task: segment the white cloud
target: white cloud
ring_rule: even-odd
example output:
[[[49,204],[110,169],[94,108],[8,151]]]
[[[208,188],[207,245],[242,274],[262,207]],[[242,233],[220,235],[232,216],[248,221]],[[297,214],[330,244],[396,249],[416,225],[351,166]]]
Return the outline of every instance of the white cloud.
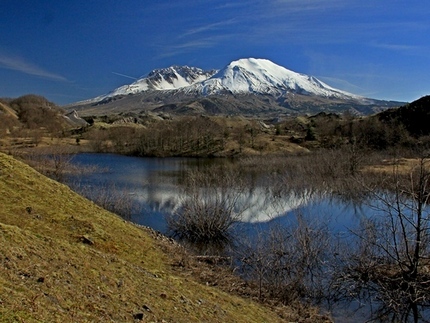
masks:
[[[31,63],[30,63],[19,57],[14,57],[6,55],[0,54],[0,68],[12,70],[21,72],[27,74],[49,79],[57,81],[67,81],[66,77],[53,73],[52,73]]]

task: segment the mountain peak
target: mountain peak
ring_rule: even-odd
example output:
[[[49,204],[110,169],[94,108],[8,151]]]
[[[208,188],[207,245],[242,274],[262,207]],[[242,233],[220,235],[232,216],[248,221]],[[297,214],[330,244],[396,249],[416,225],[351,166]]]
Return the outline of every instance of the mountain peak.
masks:
[[[231,62],[228,66],[239,66],[248,69],[253,69],[257,67],[257,68],[265,64],[277,65],[270,61],[270,60],[258,58],[242,58]]]
[[[333,88],[313,76],[297,73],[266,59],[256,58],[242,58],[231,62],[219,71],[215,70],[206,71],[197,67],[181,66],[174,65],[166,68],[155,69],[142,78],[132,83],[118,88],[107,94],[94,99],[76,103],[70,106],[91,106],[108,105],[115,109],[120,105],[134,110],[171,109],[175,110],[181,108],[184,113],[190,113],[198,106],[198,112],[207,109],[214,113],[218,111],[233,113],[244,111],[249,114],[269,110],[284,113],[301,113],[313,111],[342,111],[354,107],[361,113],[366,114],[379,108],[384,109],[397,103],[369,99]]]
[[[267,59],[257,58],[243,58],[236,60],[227,65],[232,67],[236,66],[241,67],[248,70],[253,70],[257,69],[262,70],[269,70],[275,68],[282,68],[284,67],[278,65],[271,61]]]
[[[167,90],[173,90],[183,88],[202,81],[205,80],[217,72],[215,70],[205,71],[197,67],[181,66],[174,65],[166,68],[155,69],[148,73],[145,77],[141,78],[130,84],[122,86],[101,97],[95,99],[104,99],[120,95],[136,94],[142,92],[154,90],[160,91]]]
[[[225,92],[236,93],[268,94],[276,96],[281,96],[290,93],[294,93],[306,95],[315,95],[336,98],[363,99],[356,95],[339,90],[333,88],[314,77],[294,72],[272,62],[266,59],[243,58],[232,62],[208,79],[200,83],[193,85],[191,89],[199,91],[205,95],[217,94]]]

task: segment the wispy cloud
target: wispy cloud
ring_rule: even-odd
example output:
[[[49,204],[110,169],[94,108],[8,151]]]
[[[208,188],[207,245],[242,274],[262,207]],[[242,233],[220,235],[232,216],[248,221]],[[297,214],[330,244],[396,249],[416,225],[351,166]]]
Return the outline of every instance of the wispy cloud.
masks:
[[[378,48],[395,51],[416,51],[420,49],[420,47],[411,45],[395,44],[378,43],[374,43],[370,45],[377,48]]]
[[[231,35],[219,35],[217,36],[208,37],[200,38],[196,38],[196,39],[184,42],[169,43],[156,45],[163,52],[159,56],[159,58],[171,57],[177,55],[185,53],[189,53],[199,49],[210,48],[216,46]]]
[[[381,3],[369,3],[356,0],[270,0],[265,2],[255,2],[246,9],[240,12],[237,19],[237,26],[247,26],[248,29],[243,38],[256,43],[273,42],[275,39],[278,43],[299,44],[315,44],[366,43],[368,39],[385,39],[393,36],[393,29],[405,33],[414,31],[417,35],[424,34],[428,31],[428,23],[406,19],[396,19],[396,12],[385,13],[386,9]],[[410,48],[393,45],[391,50],[410,50]],[[388,45],[379,45],[384,46],[389,49]]]
[[[26,61],[19,57],[14,57],[2,54],[0,54],[0,68],[18,71],[23,73],[40,77],[57,81],[65,81],[63,82],[69,81],[65,77],[48,71],[31,63]]]
[[[209,4],[201,4],[202,8],[213,8],[204,20],[201,16],[193,17],[173,16],[170,23],[178,27],[161,30],[165,35],[154,40],[151,45],[156,48],[157,58],[171,57],[178,55],[201,52],[206,49],[232,48],[236,51],[239,46],[246,49],[260,47],[267,51],[268,46],[287,46],[291,48],[296,45],[306,48],[316,45],[333,46],[342,45],[348,48],[354,44],[359,48],[383,48],[394,51],[413,52],[414,48],[400,45],[404,40],[399,37],[391,37],[393,30],[399,30],[403,33],[414,32],[418,35],[424,34],[424,28],[422,22],[415,22],[408,19],[396,19],[397,11],[388,12],[388,18],[385,17],[386,6],[387,0],[380,3],[372,3],[353,0],[255,0],[242,1],[234,0],[223,3],[209,0]],[[185,0],[185,4],[191,6],[193,0]]]
[[[339,78],[328,76],[318,76],[319,79],[336,88],[342,89],[345,91],[349,91],[352,93],[362,93],[366,90],[365,89],[355,84],[354,84],[347,80]]]
[[[271,0],[271,4],[279,7],[282,6],[290,10],[299,11],[320,10],[331,9],[335,8],[348,6],[352,4],[358,2],[355,0]]]
[[[249,6],[252,1],[248,1],[244,2],[230,2],[221,4],[216,7],[215,8],[219,10],[229,9],[235,9]]]
[[[236,19],[229,19],[229,20],[217,22],[200,26],[189,30],[179,37],[185,37],[190,36],[201,33],[217,30],[221,29],[227,26],[233,25],[236,21]]]

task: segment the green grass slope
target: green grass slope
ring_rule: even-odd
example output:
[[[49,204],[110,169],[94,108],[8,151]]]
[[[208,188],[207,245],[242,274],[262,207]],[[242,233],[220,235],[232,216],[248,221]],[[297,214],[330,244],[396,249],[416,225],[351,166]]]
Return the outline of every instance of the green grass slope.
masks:
[[[280,317],[269,309],[258,304],[198,283],[192,279],[179,276],[172,271],[166,255],[147,232],[98,207],[93,203],[74,193],[66,186],[46,178],[28,166],[0,152],[0,322],[131,322],[135,321],[154,322],[280,322]]]

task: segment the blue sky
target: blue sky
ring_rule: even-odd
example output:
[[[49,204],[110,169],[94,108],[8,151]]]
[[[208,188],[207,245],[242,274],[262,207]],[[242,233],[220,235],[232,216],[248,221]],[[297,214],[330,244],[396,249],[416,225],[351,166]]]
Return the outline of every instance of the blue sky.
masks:
[[[430,93],[430,2],[426,0],[399,1],[393,0],[242,0],[231,1],[211,0],[158,1],[140,0],[64,0],[0,0],[0,97],[15,97],[29,93],[39,94],[58,104],[70,103],[104,94],[117,87],[129,83],[154,69],[176,65],[196,66],[205,69],[222,68],[233,60],[246,57],[265,58],[294,71],[315,76],[333,87],[372,98],[405,101],[412,101]]]

